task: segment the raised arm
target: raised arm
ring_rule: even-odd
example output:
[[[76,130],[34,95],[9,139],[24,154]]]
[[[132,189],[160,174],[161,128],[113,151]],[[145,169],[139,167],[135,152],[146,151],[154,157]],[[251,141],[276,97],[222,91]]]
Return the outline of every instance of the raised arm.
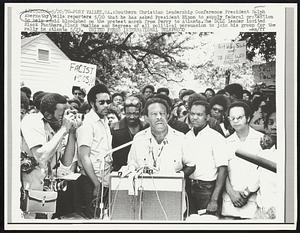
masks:
[[[41,163],[44,165],[52,158],[59,146],[64,137],[69,131],[73,123],[72,124],[73,118],[73,116],[67,115],[65,117],[64,115],[63,123],[61,127],[51,139],[43,145],[39,145],[32,148],[31,147],[31,151],[33,154],[39,161]],[[69,141],[71,140],[70,145],[67,145],[67,147],[65,153],[71,153],[70,149],[71,151],[72,149],[75,153],[75,138],[68,140]],[[74,157],[74,152],[73,155]]]

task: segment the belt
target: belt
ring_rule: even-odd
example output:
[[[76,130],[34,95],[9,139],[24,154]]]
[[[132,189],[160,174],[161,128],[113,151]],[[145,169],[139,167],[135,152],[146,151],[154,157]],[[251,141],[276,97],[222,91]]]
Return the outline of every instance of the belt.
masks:
[[[211,181],[206,181],[200,180],[190,179],[191,183],[197,183],[210,184],[215,183],[215,180]]]

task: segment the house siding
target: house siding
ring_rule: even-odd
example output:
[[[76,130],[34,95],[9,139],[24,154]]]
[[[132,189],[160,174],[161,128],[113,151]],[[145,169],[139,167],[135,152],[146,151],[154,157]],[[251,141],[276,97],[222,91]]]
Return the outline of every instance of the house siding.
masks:
[[[29,87],[33,93],[40,90],[45,91],[52,92],[56,92],[61,94],[65,94],[70,96],[72,87],[70,83],[63,79],[61,70],[62,68],[61,63],[62,61],[71,60],[44,34],[23,45],[21,49],[20,70],[20,80],[24,85]],[[49,50],[49,61],[38,61],[38,49],[45,49]]]

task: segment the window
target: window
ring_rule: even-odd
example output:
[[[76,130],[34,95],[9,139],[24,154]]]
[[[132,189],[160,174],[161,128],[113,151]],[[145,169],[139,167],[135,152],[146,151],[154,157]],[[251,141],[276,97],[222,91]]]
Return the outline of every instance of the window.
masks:
[[[38,49],[38,60],[43,61],[49,61],[49,50],[42,49]]]

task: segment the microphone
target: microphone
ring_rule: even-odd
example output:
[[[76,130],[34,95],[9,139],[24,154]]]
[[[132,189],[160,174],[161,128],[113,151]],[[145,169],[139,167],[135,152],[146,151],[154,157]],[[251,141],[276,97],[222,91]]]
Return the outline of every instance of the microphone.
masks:
[[[144,167],[139,167],[141,168],[137,169],[135,176],[134,174],[134,179],[137,179],[138,177],[139,176],[143,173],[144,169]]]
[[[122,166],[120,170],[118,172],[118,176],[120,176],[122,178],[128,175],[134,171],[130,169],[129,170],[128,166]]]
[[[241,158],[257,165],[271,171],[275,173],[277,172],[277,167],[276,163],[270,160],[264,158],[260,156],[249,153],[240,149],[238,149],[235,153],[237,157]]]

